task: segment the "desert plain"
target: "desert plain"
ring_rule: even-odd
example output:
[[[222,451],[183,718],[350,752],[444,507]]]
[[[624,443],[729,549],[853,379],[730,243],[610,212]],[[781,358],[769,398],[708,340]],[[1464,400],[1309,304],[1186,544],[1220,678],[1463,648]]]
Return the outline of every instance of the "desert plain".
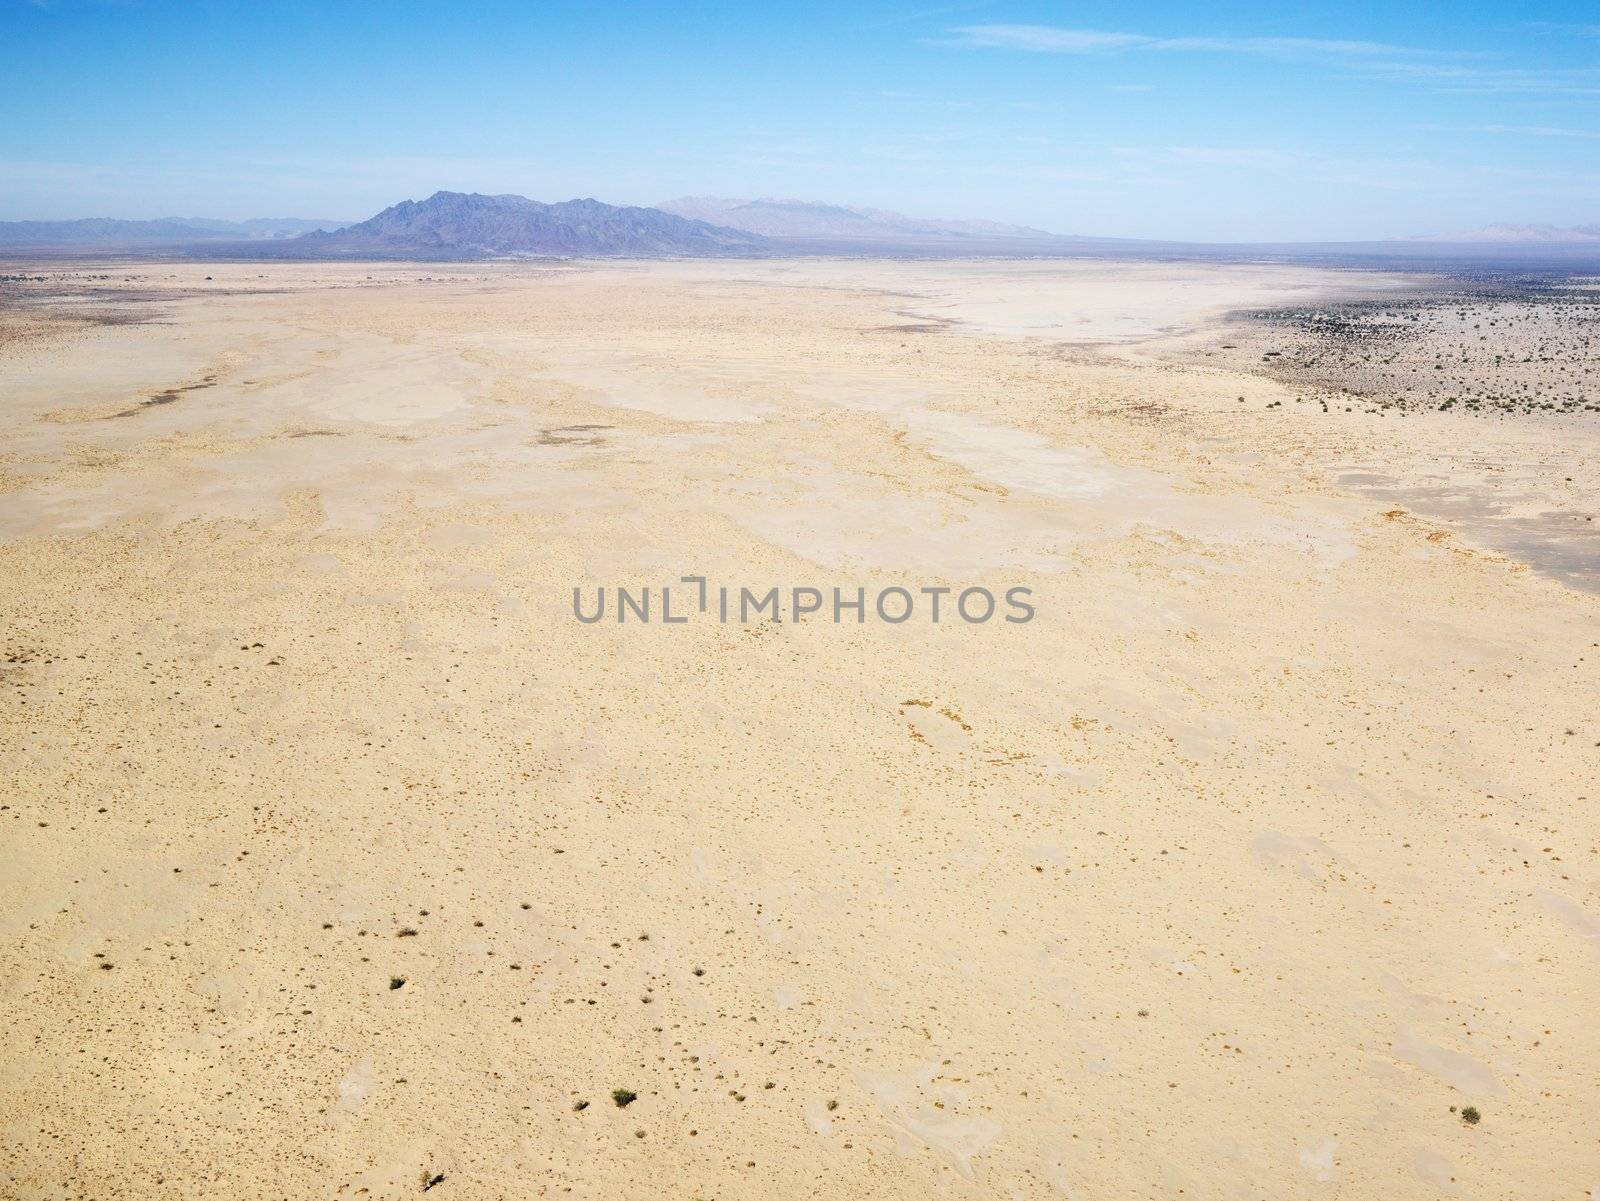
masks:
[[[1077,1198],[1563,1198],[1600,1196],[1600,396],[1593,283],[1538,313],[1490,296],[1479,321],[1433,277],[1264,264],[796,261],[554,264],[18,263],[0,285],[0,839],[0,1195],[10,1198]],[[572,590],[677,586],[686,575],[733,587],[1029,589],[1032,621],[736,620],[576,621]],[[1328,352],[1326,321],[1250,318],[1355,306],[1370,319],[1427,310],[1430,331]],[[1516,365],[1517,379],[1478,404],[1429,395]]]

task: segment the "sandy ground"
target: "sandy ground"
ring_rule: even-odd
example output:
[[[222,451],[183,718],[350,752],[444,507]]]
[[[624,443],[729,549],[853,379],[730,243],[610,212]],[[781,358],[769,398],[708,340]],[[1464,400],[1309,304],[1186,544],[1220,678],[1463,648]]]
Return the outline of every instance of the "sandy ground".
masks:
[[[1286,384],[1142,345],[1236,306],[1396,284],[1396,279],[1259,267],[855,263],[536,268],[129,266],[31,273],[0,320],[0,696],[4,727],[0,1196],[22,1198],[968,1198],[1589,1198],[1600,1185],[1600,675],[1600,598],[1339,478],[1361,468],[1399,479],[1466,447],[1488,461],[1513,445],[1530,483],[1592,512],[1600,431],[1581,417],[1494,424],[1456,411],[1387,419],[1294,403]],[[577,623],[571,589],[674,584],[686,574],[736,586],[1032,588],[1034,621]]]

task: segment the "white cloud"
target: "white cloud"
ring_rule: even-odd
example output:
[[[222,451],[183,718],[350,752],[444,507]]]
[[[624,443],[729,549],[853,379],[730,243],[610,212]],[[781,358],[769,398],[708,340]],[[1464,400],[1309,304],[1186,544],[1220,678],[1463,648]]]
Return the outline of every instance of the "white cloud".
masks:
[[[1432,55],[1440,52],[1358,40],[1316,39],[1288,37],[1253,37],[1243,38],[1183,37],[1154,39],[1151,48],[1166,50],[1186,50],[1278,56],[1309,56],[1334,58],[1403,55]]]
[[[1456,62],[1377,61],[1358,64],[1362,73],[1374,77],[1433,85],[1435,90],[1460,93],[1496,94],[1513,93],[1541,93],[1571,95],[1600,95],[1600,71],[1590,69],[1538,71],[1519,68],[1494,67]]]
[[[1055,53],[1085,53],[1147,45],[1153,40],[1140,35],[1068,29],[1033,25],[983,25],[961,27],[951,31],[959,44],[977,47],[1010,49]]]
[[[1315,62],[1364,77],[1427,86],[1436,91],[1460,93],[1509,94],[1600,95],[1600,72],[1592,69],[1535,70],[1487,65],[1480,54],[1400,46],[1364,40],[1271,37],[1155,36],[1131,33],[1010,24],[962,26],[950,30],[948,45],[970,48],[1003,49],[1034,53],[1087,55],[1126,52],[1208,53]]]
[[[974,47],[1008,49],[1042,53],[1082,54],[1131,49],[1231,53],[1273,56],[1363,57],[1429,55],[1437,52],[1366,41],[1285,37],[1159,37],[1140,34],[1031,25],[980,25],[959,27],[950,31],[956,44]]]
[[[1549,126],[1491,124],[1474,126],[1455,127],[1452,132],[1480,133],[1552,138],[1600,139],[1600,130]]]
[[[1493,125],[1483,127],[1483,132],[1505,133],[1543,137],[1591,139],[1600,139],[1600,130],[1544,126],[1517,126]]]

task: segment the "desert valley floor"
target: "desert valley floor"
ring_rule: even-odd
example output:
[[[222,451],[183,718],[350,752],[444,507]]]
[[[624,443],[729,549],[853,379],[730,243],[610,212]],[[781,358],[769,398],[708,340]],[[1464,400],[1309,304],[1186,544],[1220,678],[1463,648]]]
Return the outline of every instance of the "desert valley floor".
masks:
[[[801,261],[531,265],[18,264],[0,285],[0,849],[0,1195],[9,1198],[904,1198],[1529,1198],[1589,1201],[1600,1179],[1600,417],[1591,283],[1542,316],[1424,299],[1437,280],[1281,265]],[[572,589],[676,585],[684,575],[750,589],[1031,588],[1033,621],[577,622]],[[1320,350],[1327,322],[1251,323],[1242,312],[1431,305],[1389,358]],[[1432,395],[1516,363],[1515,383],[1449,404]]]

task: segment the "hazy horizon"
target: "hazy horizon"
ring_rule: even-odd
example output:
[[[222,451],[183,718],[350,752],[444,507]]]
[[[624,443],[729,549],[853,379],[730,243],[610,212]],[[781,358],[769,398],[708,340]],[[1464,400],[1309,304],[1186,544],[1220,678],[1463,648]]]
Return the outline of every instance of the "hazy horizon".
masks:
[[[167,3],[0,0],[11,86],[0,108],[0,220],[304,217],[351,222],[442,189],[651,206],[676,196],[780,197],[1031,226],[1062,234],[1197,241],[1342,241],[1453,233],[1499,223],[1569,226],[1599,222],[1600,29],[1577,3],[1544,4],[1525,14],[1472,4],[1439,22],[1370,5],[1317,5],[1289,16],[1259,3],[1205,16],[1165,3],[1130,14],[1109,5],[826,6],[777,14],[715,4],[685,14],[668,8],[483,5],[463,16],[416,4],[258,11]]]

